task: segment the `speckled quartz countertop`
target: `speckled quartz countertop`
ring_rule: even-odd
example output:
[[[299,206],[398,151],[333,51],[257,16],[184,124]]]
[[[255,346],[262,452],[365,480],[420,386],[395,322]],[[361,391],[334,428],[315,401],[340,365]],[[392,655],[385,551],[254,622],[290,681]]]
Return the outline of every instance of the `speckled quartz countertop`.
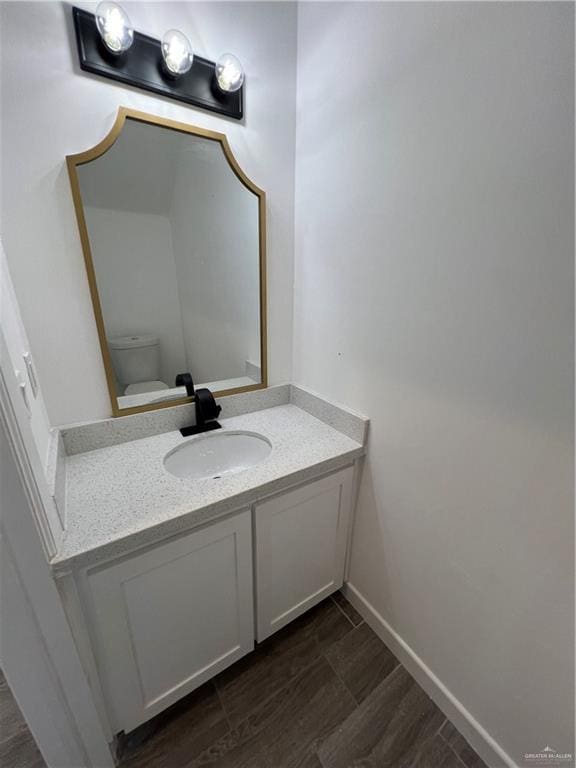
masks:
[[[293,404],[286,404],[221,420],[223,430],[245,430],[261,434],[272,443],[272,451],[266,459],[254,467],[216,479],[186,480],[177,478],[166,471],[163,462],[166,453],[181,443],[198,438],[183,438],[178,430],[66,456],[66,506],[67,528],[59,553],[52,561],[54,572],[67,571],[71,566],[82,567],[102,561],[157,541],[248,505],[259,499],[349,464],[364,453],[364,446]]]

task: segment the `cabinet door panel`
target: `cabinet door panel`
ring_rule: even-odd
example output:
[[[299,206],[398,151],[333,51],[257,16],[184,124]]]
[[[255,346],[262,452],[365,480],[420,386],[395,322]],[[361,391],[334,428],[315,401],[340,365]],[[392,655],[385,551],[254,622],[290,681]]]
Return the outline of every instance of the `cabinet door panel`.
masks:
[[[104,686],[113,709],[117,730],[130,730],[159,712],[253,649],[252,563],[250,511],[233,517],[90,574],[88,578],[94,628],[97,639],[97,655]]]
[[[257,639],[263,640],[328,595],[342,587],[351,503],[352,467],[255,506],[257,576]]]

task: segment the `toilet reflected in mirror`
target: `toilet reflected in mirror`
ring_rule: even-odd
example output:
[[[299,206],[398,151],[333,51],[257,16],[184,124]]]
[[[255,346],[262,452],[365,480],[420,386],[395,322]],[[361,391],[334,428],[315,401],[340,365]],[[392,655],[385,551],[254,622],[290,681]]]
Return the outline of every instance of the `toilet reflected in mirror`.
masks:
[[[158,336],[150,335],[134,335],[129,336],[109,338],[108,343],[111,354],[113,368],[117,382],[118,395],[135,396],[169,389],[169,384],[160,380],[160,348]]]

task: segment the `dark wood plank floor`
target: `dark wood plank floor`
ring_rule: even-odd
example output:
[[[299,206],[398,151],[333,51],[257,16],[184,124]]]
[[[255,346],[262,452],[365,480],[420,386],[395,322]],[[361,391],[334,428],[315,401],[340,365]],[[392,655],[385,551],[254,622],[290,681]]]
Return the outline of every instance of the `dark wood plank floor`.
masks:
[[[121,768],[308,768],[484,768],[484,763],[350,604],[339,592],[258,646],[254,652],[150,722],[119,740]]]
[[[5,768],[45,768],[45,764],[39,751],[1,670],[0,671],[0,767]]]

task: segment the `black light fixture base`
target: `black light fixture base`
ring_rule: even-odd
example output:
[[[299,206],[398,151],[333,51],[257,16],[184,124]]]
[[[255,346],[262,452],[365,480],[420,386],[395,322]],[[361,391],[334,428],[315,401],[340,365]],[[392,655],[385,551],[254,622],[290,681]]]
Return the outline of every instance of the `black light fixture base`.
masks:
[[[74,6],[72,10],[81,69],[120,82],[239,120],[243,118],[243,87],[235,92],[223,93],[215,82],[215,63],[195,55],[192,67],[187,73],[177,78],[169,77],[164,70],[160,41],[147,35],[135,31],[132,46],[122,55],[115,55],[107,50],[100,37],[94,15]]]
[[[221,424],[215,421],[210,421],[198,426],[194,425],[194,426],[185,427],[180,429],[180,432],[183,437],[200,434],[206,432],[212,431],[221,428]]]

